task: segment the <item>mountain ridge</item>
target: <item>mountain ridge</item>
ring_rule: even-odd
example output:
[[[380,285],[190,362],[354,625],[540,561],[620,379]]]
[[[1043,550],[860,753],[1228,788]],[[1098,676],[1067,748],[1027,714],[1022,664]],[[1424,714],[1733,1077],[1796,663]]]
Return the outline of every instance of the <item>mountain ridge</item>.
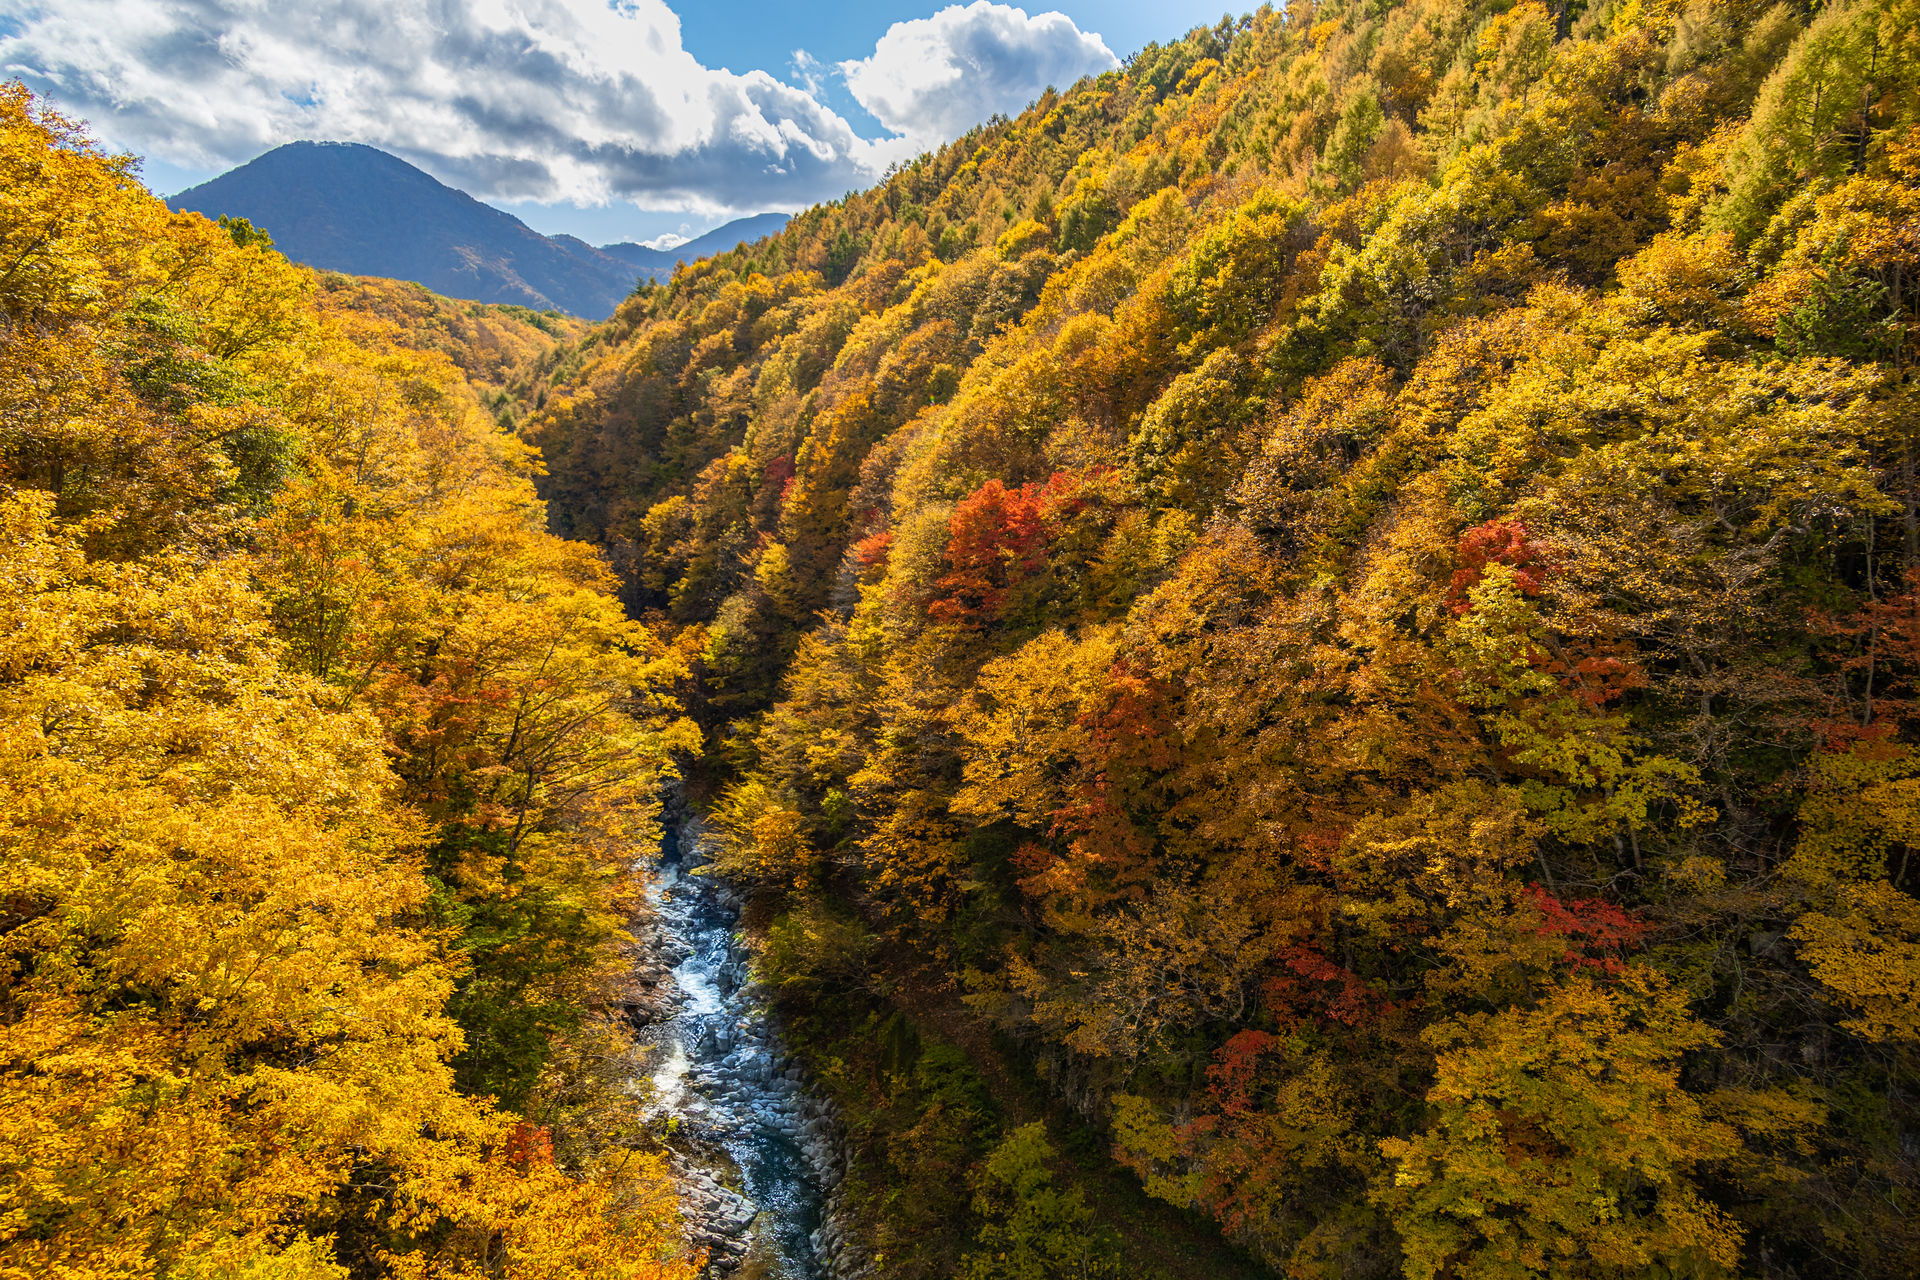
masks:
[[[658,272],[660,279],[671,275],[673,267],[682,261],[697,261],[779,232],[791,218],[783,213],[763,213],[736,220],[668,249],[659,249],[633,242],[620,242],[599,246],[597,250],[643,270]]]
[[[1763,3],[1585,8],[1503,0],[1322,0],[1204,28],[988,124],[753,246],[701,262],[553,361],[519,420],[556,531],[601,545],[634,613],[698,659],[683,696],[709,747],[681,775],[711,834],[709,868],[746,896],[755,972],[848,1135],[840,1236],[899,1280],[1124,1275],[1154,1280],[1723,1276],[1887,1280],[1920,1274],[1920,861],[1901,789],[1920,773],[1920,400],[1920,44],[1920,0],[1861,0],[1811,13]],[[1253,1263],[1209,1256],[1141,1203],[1210,1218]]]
[[[450,298],[561,311],[592,320],[606,319],[641,280],[665,280],[679,263],[730,247],[785,224],[785,214],[763,214],[733,222],[669,252],[626,243],[600,248],[571,235],[545,236],[511,215],[446,184],[392,154],[358,143],[301,141],[284,144],[224,174],[166,198],[171,209],[245,218],[268,232],[285,255],[312,267],[355,275],[409,280]]]

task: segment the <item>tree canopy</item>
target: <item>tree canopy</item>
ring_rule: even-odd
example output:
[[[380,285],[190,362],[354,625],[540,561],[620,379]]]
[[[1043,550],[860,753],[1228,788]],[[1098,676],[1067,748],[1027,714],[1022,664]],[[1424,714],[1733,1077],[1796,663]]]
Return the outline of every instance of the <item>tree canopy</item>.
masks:
[[[901,1275],[1029,1264],[980,1259],[968,1231],[906,1233],[880,1186],[904,1145],[941,1140],[989,1181],[938,1202],[1001,1242],[1055,1199],[1012,1210],[994,1171],[1037,1143],[1030,1108],[966,1123],[913,1075],[893,1026],[1006,1049],[1068,1123],[1088,1126],[1149,1194],[1211,1216],[1266,1266],[1289,1275],[1908,1275],[1916,1266],[1914,964],[1920,865],[1908,855],[1920,528],[1913,365],[1920,310],[1920,13],[1904,0],[1572,4],[1321,0],[1200,29],[985,127],[765,240],[685,269],[555,359],[525,418],[561,528],[607,548],[634,610],[693,654],[706,751],[695,775],[773,926],[765,959],[819,1035],[873,1174],[867,1213]]]

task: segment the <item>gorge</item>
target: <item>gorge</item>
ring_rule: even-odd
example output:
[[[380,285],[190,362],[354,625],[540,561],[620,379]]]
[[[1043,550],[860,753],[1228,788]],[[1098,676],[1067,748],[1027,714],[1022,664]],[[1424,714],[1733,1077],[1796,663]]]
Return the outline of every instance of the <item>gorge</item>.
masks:
[[[0,97],[0,1280],[755,1280],[1519,1280],[1892,1280],[1920,1269],[1920,210],[1920,9],[1914,0],[1539,3],[1534,0],[1318,0],[1193,28],[892,167],[878,182],[629,292],[596,324],[296,266],[251,225],[171,210],[83,128],[16,83]]]

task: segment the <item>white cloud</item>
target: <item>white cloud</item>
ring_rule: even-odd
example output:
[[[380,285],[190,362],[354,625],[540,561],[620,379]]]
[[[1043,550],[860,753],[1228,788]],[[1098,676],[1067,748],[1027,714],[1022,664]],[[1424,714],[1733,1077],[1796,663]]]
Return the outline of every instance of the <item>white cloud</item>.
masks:
[[[790,69],[796,82],[811,95],[817,98],[824,93],[822,78],[823,64],[805,49],[795,49],[790,56]]]
[[[1063,88],[1086,76],[1120,65],[1099,35],[1080,31],[1069,17],[1056,11],[1029,17],[1024,10],[982,0],[964,6],[953,5],[928,18],[893,24],[867,58],[839,64],[853,97],[887,128],[924,148],[957,136],[994,113],[1016,114],[1048,84]]]
[[[841,65],[856,96],[899,136],[870,142],[821,101],[818,62],[796,50],[792,71],[802,88],[756,70],[743,75],[705,67],[682,46],[679,18],[660,0],[8,0],[9,21],[0,28],[0,75],[17,76],[91,122],[108,142],[185,167],[225,168],[295,138],[362,142],[396,153],[483,199],[599,203],[612,199],[709,214],[797,207],[872,183],[889,162],[957,135],[994,110],[1016,110],[1043,87],[1113,63],[1105,45],[1056,13],[1030,19],[1020,10],[983,3],[890,28],[868,60]],[[965,80],[943,90],[928,77]]]
[[[395,152],[485,199],[596,202],[618,197],[706,212],[799,205],[867,184],[897,149],[861,140],[841,118],[810,95],[759,71],[741,75],[705,68],[681,46],[679,19],[659,0],[482,0],[302,0],[29,0],[0,41],[0,66],[87,118],[112,142],[185,166],[223,167],[298,137],[363,142]]]

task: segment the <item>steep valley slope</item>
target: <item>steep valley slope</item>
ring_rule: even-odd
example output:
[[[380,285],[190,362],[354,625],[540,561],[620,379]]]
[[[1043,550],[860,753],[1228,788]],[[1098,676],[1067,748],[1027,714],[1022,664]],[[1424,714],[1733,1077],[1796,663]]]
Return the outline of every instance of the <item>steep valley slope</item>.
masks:
[[[295,265],[252,227],[168,208],[119,156],[16,81],[0,94],[0,1280],[696,1280],[717,1248],[753,1280],[749,1195],[683,1160],[691,1141],[740,1147],[734,1166],[831,1165],[778,1223],[780,1258],[888,1280],[1889,1278],[1920,1272],[1920,0],[1324,0],[1194,29],[654,285],[615,281],[603,324]]]
[[[685,693],[706,743],[687,790],[725,837],[721,870],[747,889],[759,970],[849,1129],[860,1234],[892,1275],[1626,1275],[1905,1276],[1920,1268],[1915,1049],[1920,1040],[1920,860],[1911,859],[1920,655],[1914,358],[1920,257],[1920,11],[1912,4],[1325,2],[1201,28],[907,165],[885,182],[637,294],[549,362],[522,406],[555,529],[606,550],[631,610],[696,659]],[[1175,1240],[1173,1222],[1213,1222],[1251,1261]]]

